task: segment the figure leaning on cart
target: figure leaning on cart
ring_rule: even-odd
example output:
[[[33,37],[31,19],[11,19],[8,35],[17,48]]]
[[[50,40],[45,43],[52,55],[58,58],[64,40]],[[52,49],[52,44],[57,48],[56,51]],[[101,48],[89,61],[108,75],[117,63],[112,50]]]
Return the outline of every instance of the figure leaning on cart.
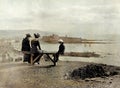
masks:
[[[39,58],[32,64],[37,63],[39,64],[40,56],[41,58],[42,54],[41,56],[39,51],[41,50],[39,39],[40,35],[39,33],[34,33],[34,38],[30,40],[31,51],[33,59],[33,60],[37,57],[39,56]]]

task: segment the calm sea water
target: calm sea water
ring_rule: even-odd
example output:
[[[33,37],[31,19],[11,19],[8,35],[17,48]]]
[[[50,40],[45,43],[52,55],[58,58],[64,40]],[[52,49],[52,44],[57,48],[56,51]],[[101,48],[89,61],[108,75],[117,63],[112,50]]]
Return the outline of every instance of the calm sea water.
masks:
[[[60,57],[60,60],[67,61],[79,61],[88,62],[101,63],[105,64],[114,65],[120,66],[120,42],[114,42],[116,43],[108,44],[94,44],[90,45],[80,44],[65,44],[66,47],[65,52],[94,52],[101,55],[100,57],[92,57],[88,58],[84,57]],[[50,51],[56,51],[58,50],[58,46],[60,45],[56,44],[49,44],[41,43],[41,46],[43,50]]]
[[[65,61],[78,61],[89,62],[100,63],[112,65],[120,66],[120,42],[115,42],[111,44],[93,44],[89,45],[81,44],[65,44],[66,50],[65,48],[65,52],[94,52],[101,55],[99,56],[101,57],[89,57],[91,58],[85,57],[69,57],[63,56],[65,57],[61,56],[60,59],[60,60]],[[46,51],[51,51],[49,52],[53,51],[51,52],[57,52],[59,44],[50,44],[42,42],[41,43],[41,48]],[[20,42],[19,45],[16,46],[20,46]],[[20,49],[20,47],[17,48]]]

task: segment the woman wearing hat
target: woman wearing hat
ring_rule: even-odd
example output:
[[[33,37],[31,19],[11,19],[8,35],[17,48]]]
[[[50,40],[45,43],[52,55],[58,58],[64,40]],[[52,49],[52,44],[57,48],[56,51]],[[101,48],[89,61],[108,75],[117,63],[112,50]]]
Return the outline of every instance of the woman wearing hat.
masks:
[[[37,33],[35,34],[34,32],[34,37],[36,38],[31,39],[31,52],[33,56],[33,60],[34,59],[39,55],[39,50],[41,50],[39,39],[40,36],[39,33]],[[39,59],[41,58],[39,58],[35,61],[39,64]]]

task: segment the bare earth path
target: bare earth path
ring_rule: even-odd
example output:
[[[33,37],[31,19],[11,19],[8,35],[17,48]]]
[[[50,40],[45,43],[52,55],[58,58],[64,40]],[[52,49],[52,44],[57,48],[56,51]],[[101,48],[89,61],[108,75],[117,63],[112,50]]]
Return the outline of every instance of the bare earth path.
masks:
[[[19,62],[15,63],[1,63],[0,66],[0,88],[120,88],[120,75],[112,76],[114,77],[104,78],[96,78],[90,79],[90,81],[81,80],[77,81],[68,79],[67,80],[65,74],[69,71],[71,71],[76,68],[84,66],[91,63],[75,62],[65,62],[59,61],[56,67],[51,66],[52,63],[51,62],[47,62],[41,61],[41,63],[40,65],[36,65],[32,66],[26,63]]]

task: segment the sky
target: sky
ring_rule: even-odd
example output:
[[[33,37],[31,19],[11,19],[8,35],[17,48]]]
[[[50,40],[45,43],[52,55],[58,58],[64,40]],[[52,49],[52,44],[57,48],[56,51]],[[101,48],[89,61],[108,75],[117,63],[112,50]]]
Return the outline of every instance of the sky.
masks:
[[[71,33],[95,34],[120,34],[120,9],[120,0],[0,0],[0,29],[3,30],[9,30],[13,29],[18,30],[22,30],[26,29],[30,30],[35,29],[45,31],[55,32],[66,33]]]

